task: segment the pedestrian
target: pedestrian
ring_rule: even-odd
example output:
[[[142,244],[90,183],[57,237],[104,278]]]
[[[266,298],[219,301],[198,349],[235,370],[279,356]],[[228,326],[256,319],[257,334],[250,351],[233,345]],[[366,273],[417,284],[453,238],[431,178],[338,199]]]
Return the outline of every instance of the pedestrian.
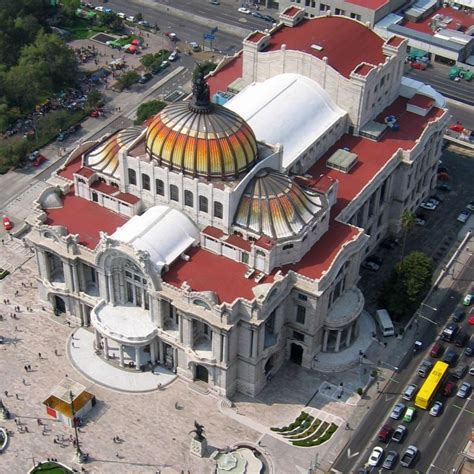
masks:
[[[58,352],[56,348],[54,351],[54,352],[56,356],[58,356]]]
[[[8,396],[8,391],[6,390],[4,391],[5,397],[7,397],[8,399],[9,394]]]
[[[17,289],[15,292],[15,296],[18,296],[19,295],[19,291]]]
[[[28,364],[27,369],[29,373],[32,369],[31,370],[31,365]]]
[[[40,361],[42,357],[41,354],[42,353],[38,353],[38,358]]]
[[[26,380],[24,378],[22,379],[23,385],[26,385]]]
[[[29,433],[28,427],[26,426],[25,425],[24,430],[25,432]]]
[[[120,457],[118,452],[117,451],[115,455],[117,459],[118,458]]]
[[[74,341],[71,341],[71,344],[73,348],[75,348]]]
[[[19,395],[16,393],[15,395],[17,400],[19,400]]]

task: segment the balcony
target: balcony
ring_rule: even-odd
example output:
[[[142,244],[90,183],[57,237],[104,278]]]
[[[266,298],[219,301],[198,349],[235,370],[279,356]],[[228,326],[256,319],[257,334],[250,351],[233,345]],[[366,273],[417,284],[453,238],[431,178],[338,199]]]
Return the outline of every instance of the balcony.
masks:
[[[343,328],[358,318],[362,311],[364,306],[364,298],[362,293],[357,287],[344,292],[333,304],[329,311],[324,325],[326,329],[341,329]]]

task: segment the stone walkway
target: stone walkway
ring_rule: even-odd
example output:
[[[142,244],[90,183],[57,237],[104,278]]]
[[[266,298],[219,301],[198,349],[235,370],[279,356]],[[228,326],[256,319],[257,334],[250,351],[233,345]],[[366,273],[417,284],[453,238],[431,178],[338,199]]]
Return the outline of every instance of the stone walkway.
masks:
[[[124,370],[105,361],[95,354],[93,346],[95,337],[92,332],[84,328],[79,328],[69,339],[67,345],[68,356],[72,365],[85,377],[96,384],[119,391],[136,393],[153,391],[166,386],[176,379],[176,375],[164,368],[157,366],[154,371],[140,372],[129,370]]]

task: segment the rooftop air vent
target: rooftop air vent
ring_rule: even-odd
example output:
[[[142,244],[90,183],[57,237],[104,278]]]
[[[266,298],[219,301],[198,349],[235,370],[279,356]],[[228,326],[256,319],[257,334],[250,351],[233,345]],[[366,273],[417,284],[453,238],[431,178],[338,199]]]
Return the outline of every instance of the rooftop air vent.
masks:
[[[313,44],[312,43],[311,48],[316,50],[320,52],[321,51],[324,49],[323,46],[317,44]]]
[[[327,167],[346,173],[349,173],[356,163],[357,161],[357,154],[353,153],[348,149],[337,149],[328,160],[326,164]]]

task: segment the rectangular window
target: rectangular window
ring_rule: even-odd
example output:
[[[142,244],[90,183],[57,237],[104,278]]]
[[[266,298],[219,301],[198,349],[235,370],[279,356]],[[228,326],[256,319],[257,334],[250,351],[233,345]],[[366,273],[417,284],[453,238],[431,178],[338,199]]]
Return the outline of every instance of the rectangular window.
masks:
[[[222,219],[223,217],[223,207],[222,203],[215,201],[214,204],[214,217]]]
[[[134,185],[138,184],[137,183],[137,178],[135,170],[131,169],[128,169],[128,178],[129,184]]]
[[[247,264],[249,263],[249,254],[245,252],[242,252],[241,255],[241,262]]]
[[[175,185],[170,185],[170,199],[174,201],[179,202],[179,191],[177,186]]]
[[[156,190],[156,194],[163,196],[164,196],[164,183],[162,180],[158,179],[156,179],[155,182]]]
[[[306,308],[305,307],[301,305],[297,305],[297,311],[296,318],[296,322],[300,324],[305,324],[306,310]]]
[[[208,199],[204,196],[199,196],[199,211],[203,212],[208,213]]]
[[[338,15],[345,15],[345,11],[341,9],[337,8],[335,10],[335,14]]]
[[[92,201],[94,202],[98,202],[98,196],[96,192],[93,192],[92,195]]]
[[[307,301],[308,299],[307,295],[300,293],[298,293],[298,299],[302,301]]]
[[[293,338],[298,341],[304,342],[305,339],[304,334],[301,333],[296,331],[293,331]]]
[[[150,182],[150,178],[147,174],[143,173],[142,174],[142,187],[145,191],[146,190],[150,191],[151,187]]]
[[[193,194],[191,191],[187,190],[185,190],[184,195],[185,206],[192,207],[193,207]]]
[[[133,288],[131,283],[129,282],[127,282],[127,301],[131,303],[133,303],[134,300],[133,295]]]

